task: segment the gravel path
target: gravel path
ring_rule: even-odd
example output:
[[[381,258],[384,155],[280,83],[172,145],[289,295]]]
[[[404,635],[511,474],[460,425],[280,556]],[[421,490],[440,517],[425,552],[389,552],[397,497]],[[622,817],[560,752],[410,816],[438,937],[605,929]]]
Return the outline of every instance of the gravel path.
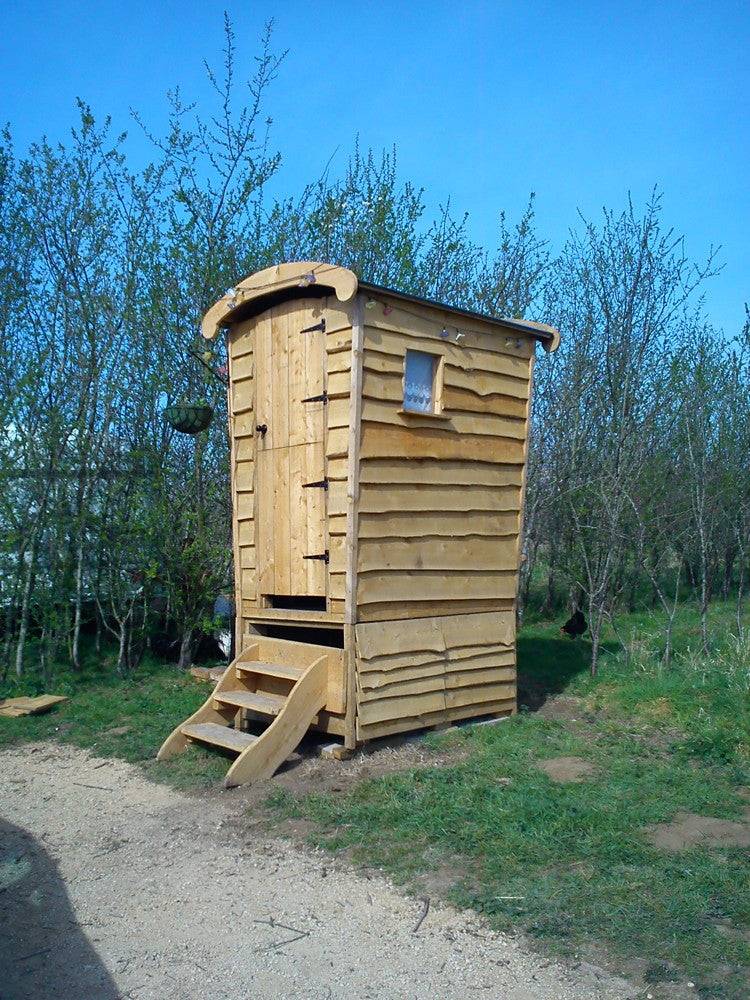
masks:
[[[529,952],[518,940],[494,933],[475,915],[432,904],[417,933],[413,932],[424,906],[400,894],[385,879],[359,876],[325,856],[281,842],[247,841],[237,828],[243,801],[230,793],[207,800],[188,797],[147,781],[137,769],[118,761],[102,761],[74,748],[46,744],[0,753],[0,1000],[109,1000],[115,998],[166,1000],[339,1000],[450,1000],[475,996],[503,1000],[625,1000],[637,990],[591,966],[564,967]]]

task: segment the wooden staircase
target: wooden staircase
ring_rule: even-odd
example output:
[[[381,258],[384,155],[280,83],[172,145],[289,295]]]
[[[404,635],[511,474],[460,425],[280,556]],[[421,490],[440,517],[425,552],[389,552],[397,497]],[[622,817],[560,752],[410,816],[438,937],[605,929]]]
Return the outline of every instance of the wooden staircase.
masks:
[[[220,747],[238,753],[225,778],[225,786],[230,787],[271,777],[282,763],[294,750],[327,701],[329,678],[329,661],[337,652],[326,647],[265,639],[250,645],[229,665],[206,702],[165,740],[157,756],[158,760],[165,760],[184,750],[190,742],[197,742]],[[251,712],[269,719],[268,727],[257,737],[241,730],[239,723],[245,712]],[[283,662],[265,662],[273,658]]]

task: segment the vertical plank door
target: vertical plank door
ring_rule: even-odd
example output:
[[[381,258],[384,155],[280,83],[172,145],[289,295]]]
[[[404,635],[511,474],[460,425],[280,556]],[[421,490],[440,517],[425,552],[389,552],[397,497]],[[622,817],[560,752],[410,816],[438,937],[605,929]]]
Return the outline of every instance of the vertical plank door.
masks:
[[[306,485],[325,481],[325,405],[324,401],[303,402],[326,391],[325,334],[321,329],[303,333],[306,328],[319,324],[322,313],[319,303],[293,301],[276,306],[258,318],[256,330],[257,424],[266,426],[266,434],[256,433],[257,563],[259,594],[263,597],[326,597],[326,562],[303,557],[323,554],[326,549],[326,490],[321,486]]]

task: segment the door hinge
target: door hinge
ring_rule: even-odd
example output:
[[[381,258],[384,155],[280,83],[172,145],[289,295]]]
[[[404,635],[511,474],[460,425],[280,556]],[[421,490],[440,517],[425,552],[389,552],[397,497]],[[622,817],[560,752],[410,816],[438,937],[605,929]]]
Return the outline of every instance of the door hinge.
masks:
[[[327,404],[329,398],[326,390],[321,393],[310,397],[305,398],[301,400],[302,403],[321,402]]]
[[[324,316],[320,322],[316,324],[303,329],[299,332],[303,333],[322,331],[324,334],[326,330],[326,322]]]
[[[324,490],[328,490],[328,485],[329,481],[327,477],[319,481],[316,481],[302,484],[303,488],[320,488]]]
[[[301,558],[308,560],[317,560],[322,561],[327,564],[329,563],[329,551],[327,548],[324,553],[318,554],[306,555]]]

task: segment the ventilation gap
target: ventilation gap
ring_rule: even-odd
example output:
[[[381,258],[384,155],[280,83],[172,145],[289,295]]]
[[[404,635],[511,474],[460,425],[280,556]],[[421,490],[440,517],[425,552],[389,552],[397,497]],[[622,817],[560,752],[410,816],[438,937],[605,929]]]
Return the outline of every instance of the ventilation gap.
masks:
[[[276,609],[307,611],[326,611],[326,598],[314,596],[302,596],[264,595],[269,607]]]
[[[261,623],[255,620],[243,640],[243,646],[253,642],[253,634],[264,637],[290,640],[295,642],[326,646],[342,649],[344,648],[344,634],[343,627],[310,627],[290,626],[274,623]]]

